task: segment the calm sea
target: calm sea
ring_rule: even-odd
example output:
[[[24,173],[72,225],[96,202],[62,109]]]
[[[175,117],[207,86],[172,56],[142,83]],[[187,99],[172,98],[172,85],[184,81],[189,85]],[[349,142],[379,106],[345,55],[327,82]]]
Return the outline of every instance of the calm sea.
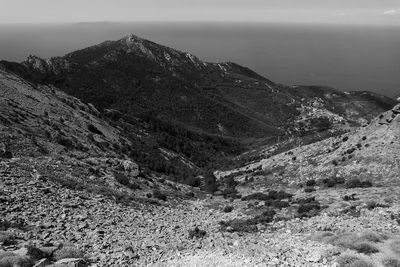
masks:
[[[59,56],[107,40],[118,39],[131,33],[174,48],[192,53],[204,60],[213,62],[232,61],[247,66],[273,81],[288,85],[301,84],[326,85],[345,90],[370,90],[393,97],[400,94],[400,27],[390,26],[311,25],[303,24],[263,24],[229,23],[80,23],[68,25],[0,25],[0,59],[12,61],[21,61],[31,53],[41,57]]]

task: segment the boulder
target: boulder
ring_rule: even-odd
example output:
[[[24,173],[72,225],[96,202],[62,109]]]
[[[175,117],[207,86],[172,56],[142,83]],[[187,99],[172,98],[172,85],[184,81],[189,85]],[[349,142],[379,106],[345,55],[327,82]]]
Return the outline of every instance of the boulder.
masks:
[[[123,160],[121,163],[126,174],[130,175],[135,177],[139,175],[139,168],[138,164],[135,163],[129,160]]]
[[[85,260],[81,258],[64,258],[66,259],[62,259],[56,262],[55,262],[53,266],[62,267],[81,267],[85,266]]]
[[[35,263],[36,264],[32,267],[43,267],[47,266],[51,264],[51,261],[49,259],[45,258],[43,259],[42,259]]]

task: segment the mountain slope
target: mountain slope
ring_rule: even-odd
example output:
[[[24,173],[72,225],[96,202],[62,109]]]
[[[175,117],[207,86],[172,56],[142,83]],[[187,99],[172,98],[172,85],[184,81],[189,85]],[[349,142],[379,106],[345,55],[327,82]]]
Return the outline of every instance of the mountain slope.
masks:
[[[298,184],[311,179],[317,179],[337,177],[349,180],[354,179],[369,180],[386,186],[399,183],[400,167],[400,159],[399,155],[400,149],[400,104],[392,109],[378,116],[368,125],[357,129],[341,136],[331,138],[308,145],[298,147],[288,151],[274,155],[267,152],[260,154],[258,160],[240,169],[226,172],[218,172],[218,176],[223,177],[229,175],[237,176],[237,179],[242,180],[247,176],[256,178],[262,184],[274,182],[292,184]]]
[[[353,92],[348,94],[329,88],[311,86],[287,87],[276,84],[248,69],[233,63],[212,63],[204,62],[191,54],[178,51],[132,35],[117,41],[109,41],[56,58],[45,60],[32,56],[21,64],[2,61],[0,65],[35,83],[52,84],[68,93],[94,105],[101,110],[111,108],[119,110],[126,114],[137,116],[150,113],[162,119],[177,122],[188,128],[224,136],[253,138],[270,137],[294,134],[309,134],[313,132],[341,128],[344,123],[350,126],[359,125],[364,119],[369,120],[395,104],[394,100],[376,95]],[[322,125],[315,127],[317,121]]]

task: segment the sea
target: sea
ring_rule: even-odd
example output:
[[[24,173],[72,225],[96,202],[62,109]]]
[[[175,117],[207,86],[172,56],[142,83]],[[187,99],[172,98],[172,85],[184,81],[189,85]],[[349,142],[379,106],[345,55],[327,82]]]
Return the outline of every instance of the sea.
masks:
[[[250,68],[274,82],[286,85],[325,85],[345,91],[366,90],[392,97],[400,95],[400,26],[327,24],[299,24],[216,22],[134,22],[130,23],[108,22],[84,22],[69,24],[16,24],[0,25],[0,59],[20,62],[30,54],[45,58],[58,56],[109,40],[117,40],[131,33],[143,38],[196,55],[201,59],[210,62],[235,62]]]

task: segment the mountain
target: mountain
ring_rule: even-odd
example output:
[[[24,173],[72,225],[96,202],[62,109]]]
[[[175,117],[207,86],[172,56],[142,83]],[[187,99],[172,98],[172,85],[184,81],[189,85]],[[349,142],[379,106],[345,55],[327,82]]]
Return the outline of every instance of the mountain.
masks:
[[[16,73],[33,82],[43,84],[51,84],[84,101],[95,105],[99,110],[108,109],[115,109],[127,114],[137,116],[145,114],[151,114],[164,120],[176,122],[187,128],[208,133],[238,138],[261,138],[295,134],[309,134],[318,131],[341,128],[345,125],[354,126],[369,120],[395,105],[394,100],[368,92],[354,92],[344,93],[331,88],[315,86],[304,86],[288,87],[276,84],[249,69],[230,62],[226,63],[210,63],[202,61],[193,55],[160,45],[133,35],[129,35],[118,41],[109,41],[59,57],[45,60],[32,56],[20,64],[2,61],[3,68]]]

